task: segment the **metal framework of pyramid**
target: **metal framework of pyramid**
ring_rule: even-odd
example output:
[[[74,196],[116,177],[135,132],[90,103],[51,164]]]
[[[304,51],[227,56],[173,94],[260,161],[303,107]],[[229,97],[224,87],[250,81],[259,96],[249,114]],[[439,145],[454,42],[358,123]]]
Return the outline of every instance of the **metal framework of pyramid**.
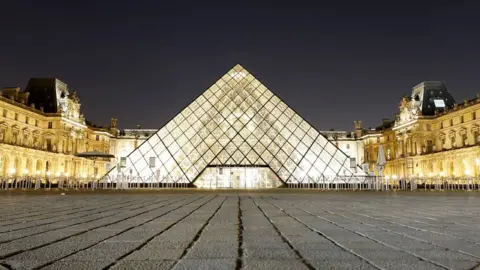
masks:
[[[366,174],[359,168],[351,168],[349,157],[282,101],[240,65],[236,65],[213,85],[143,143],[126,157],[126,163],[119,169],[112,169],[106,177],[121,175],[145,179],[151,177],[174,179],[181,183],[193,183],[207,167],[220,165],[243,166],[267,166],[285,183],[294,183],[303,182],[307,178],[314,181],[320,177],[335,177],[350,178]]]

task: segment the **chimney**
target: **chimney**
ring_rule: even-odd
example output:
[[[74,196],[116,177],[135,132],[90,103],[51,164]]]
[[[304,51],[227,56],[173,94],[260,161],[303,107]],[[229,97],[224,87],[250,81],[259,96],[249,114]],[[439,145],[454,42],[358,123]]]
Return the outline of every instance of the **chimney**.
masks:
[[[362,135],[362,121],[360,120],[356,121],[354,121],[355,131],[355,136],[356,138],[360,138]]]
[[[111,118],[110,121],[110,126],[109,128],[111,133],[116,137],[117,137],[119,130],[117,128],[117,119],[115,118]]]

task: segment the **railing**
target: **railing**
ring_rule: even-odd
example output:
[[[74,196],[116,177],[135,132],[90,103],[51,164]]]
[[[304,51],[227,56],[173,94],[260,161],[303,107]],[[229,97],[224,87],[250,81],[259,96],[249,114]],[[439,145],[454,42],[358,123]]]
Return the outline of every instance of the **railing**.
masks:
[[[462,190],[467,191],[480,190],[480,179],[473,177],[435,177],[431,178],[423,177],[416,177],[396,179],[395,180],[377,176],[329,177],[323,177],[314,178],[305,178],[295,181],[287,182],[284,187],[292,189],[304,189],[330,191],[350,190],[365,191],[412,190]],[[123,190],[130,189],[151,189],[174,188],[195,188],[195,185],[191,183],[185,178],[174,178],[168,177],[162,178],[152,177],[129,177],[121,176],[113,178],[107,178],[95,179],[94,177],[88,178],[60,177],[13,177],[0,177],[0,190],[25,189],[50,189],[54,188],[65,189],[119,189]]]

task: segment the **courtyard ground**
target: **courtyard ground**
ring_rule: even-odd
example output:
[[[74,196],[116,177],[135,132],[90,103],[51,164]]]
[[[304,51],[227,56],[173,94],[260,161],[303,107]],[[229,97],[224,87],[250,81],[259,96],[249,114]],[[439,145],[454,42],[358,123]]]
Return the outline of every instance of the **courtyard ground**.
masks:
[[[326,192],[277,189],[257,191],[209,191],[177,190],[109,192],[47,191],[26,192],[16,191],[0,191],[0,269],[476,269],[480,262],[480,192]]]

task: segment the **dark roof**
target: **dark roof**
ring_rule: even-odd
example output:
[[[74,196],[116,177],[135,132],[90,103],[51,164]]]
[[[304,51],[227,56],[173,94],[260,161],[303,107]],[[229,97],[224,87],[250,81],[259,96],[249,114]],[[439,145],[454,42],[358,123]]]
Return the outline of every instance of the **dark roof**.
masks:
[[[455,103],[454,99],[447,90],[446,85],[442,82],[427,81],[420,84],[415,87],[414,86],[412,98],[413,100],[421,102],[420,107],[423,115],[435,115],[435,111],[443,112],[446,108],[452,108]],[[438,106],[435,101],[443,100],[445,106]]]
[[[49,113],[56,113],[58,108],[57,105],[58,104],[57,97],[57,85],[60,84],[64,85],[66,90],[66,85],[61,82],[55,78],[31,78],[29,81],[25,91],[30,93],[28,100],[28,105],[35,104],[35,108],[39,110],[42,106],[44,112]]]
[[[394,124],[395,124],[395,120],[387,120],[389,121],[384,121],[381,125],[375,128],[376,131],[386,130],[392,128],[393,128]]]

